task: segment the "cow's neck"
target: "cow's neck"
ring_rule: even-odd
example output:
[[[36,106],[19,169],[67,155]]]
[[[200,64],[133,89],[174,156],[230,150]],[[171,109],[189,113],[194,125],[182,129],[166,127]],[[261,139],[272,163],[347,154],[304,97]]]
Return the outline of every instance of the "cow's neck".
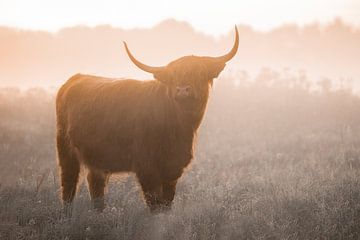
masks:
[[[198,105],[191,108],[185,109],[180,107],[180,108],[177,114],[178,114],[179,124],[183,125],[190,130],[194,132],[198,129],[203,118],[206,108],[207,102],[207,98],[206,101],[205,101]]]

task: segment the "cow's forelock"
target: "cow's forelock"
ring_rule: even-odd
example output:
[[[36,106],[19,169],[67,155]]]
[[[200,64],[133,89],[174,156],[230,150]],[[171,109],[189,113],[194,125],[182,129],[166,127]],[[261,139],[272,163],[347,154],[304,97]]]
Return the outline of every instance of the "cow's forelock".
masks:
[[[200,62],[179,61],[168,65],[166,69],[167,73],[163,75],[167,78],[162,80],[168,87],[172,98],[176,99],[183,103],[191,104],[201,104],[201,102],[207,101],[209,90],[210,84],[211,82],[209,78],[208,69],[206,65]],[[188,88],[189,92],[187,96],[178,99],[177,92],[181,88],[185,89]]]

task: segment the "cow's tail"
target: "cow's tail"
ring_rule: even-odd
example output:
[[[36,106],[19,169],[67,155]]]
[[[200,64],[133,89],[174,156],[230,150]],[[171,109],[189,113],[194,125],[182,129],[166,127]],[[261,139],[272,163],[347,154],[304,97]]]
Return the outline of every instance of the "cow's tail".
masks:
[[[64,203],[71,203],[75,196],[76,191],[79,178],[80,168],[80,163],[77,158],[75,153],[71,147],[69,138],[67,136],[66,113],[58,100],[57,103],[56,109],[57,119],[57,124],[56,141],[58,161],[59,166],[60,170],[62,199]]]

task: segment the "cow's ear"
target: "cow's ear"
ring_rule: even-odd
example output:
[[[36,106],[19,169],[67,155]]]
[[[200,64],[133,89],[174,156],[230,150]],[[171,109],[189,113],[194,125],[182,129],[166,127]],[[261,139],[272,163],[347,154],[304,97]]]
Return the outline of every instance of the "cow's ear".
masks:
[[[210,79],[217,78],[218,76],[224,68],[225,67],[225,63],[223,62],[211,62],[211,64],[209,64],[209,77]]]

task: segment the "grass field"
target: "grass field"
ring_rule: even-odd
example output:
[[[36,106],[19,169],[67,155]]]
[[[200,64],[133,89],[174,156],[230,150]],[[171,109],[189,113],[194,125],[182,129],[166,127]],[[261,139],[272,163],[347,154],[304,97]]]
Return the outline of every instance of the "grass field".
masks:
[[[85,180],[79,188],[72,217],[67,218],[62,215],[59,197],[59,181],[57,173],[54,134],[54,96],[38,88],[22,92],[16,89],[0,89],[0,239],[360,239],[360,98],[354,95],[347,89],[333,90],[325,80],[317,91],[309,90],[308,83],[298,76],[293,76],[291,80],[275,77],[268,73],[265,78],[260,76],[250,83],[242,80],[236,88],[229,79],[219,79],[213,90],[208,110],[197,139],[196,157],[179,182],[172,211],[154,215],[150,214],[141,197],[140,189],[132,175],[113,176],[106,197],[107,207],[102,214],[92,211]]]

